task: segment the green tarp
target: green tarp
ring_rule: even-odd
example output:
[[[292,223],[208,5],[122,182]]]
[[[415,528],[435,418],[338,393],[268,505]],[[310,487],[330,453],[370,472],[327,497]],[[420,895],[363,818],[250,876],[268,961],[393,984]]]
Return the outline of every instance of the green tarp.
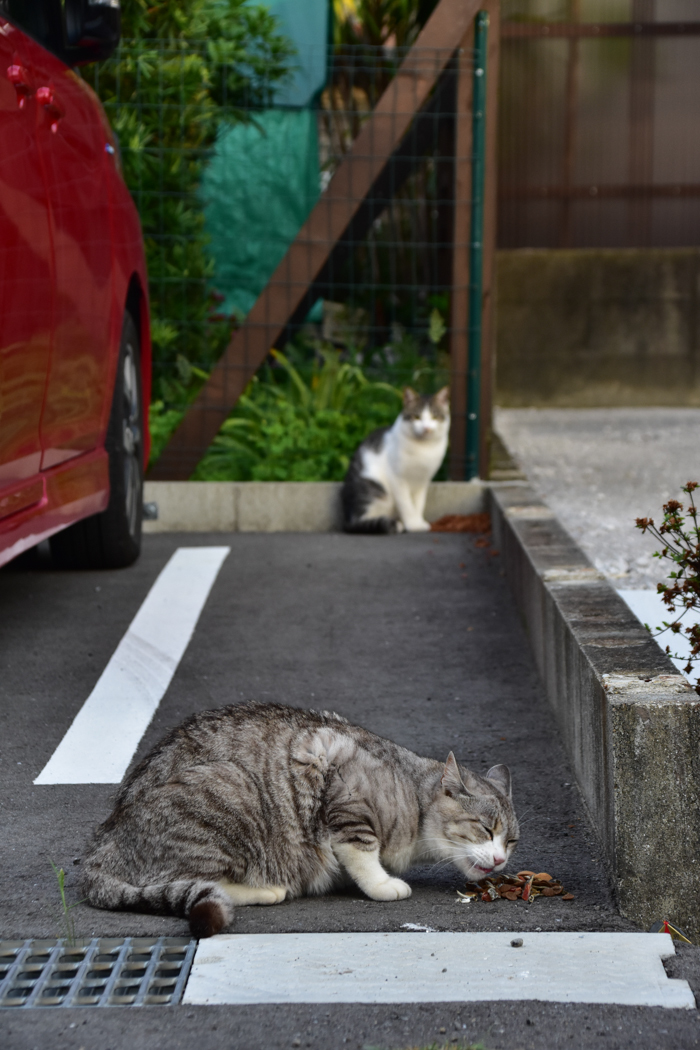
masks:
[[[221,129],[212,159],[204,174],[201,189],[215,270],[213,287],[226,297],[221,309],[241,315],[247,314],[318,199],[320,188],[317,118],[312,106],[326,81],[329,0],[273,0],[266,5],[279,20],[281,31],[291,39],[297,51],[291,75],[275,94],[276,108],[250,114],[251,123]]]
[[[320,187],[316,112],[309,110],[267,110],[254,115],[252,123],[224,129],[219,137],[214,156],[204,174],[201,190],[205,204],[206,225],[211,237],[210,249],[215,262],[214,288],[226,297],[221,309],[243,315],[249,311],[318,199]]]

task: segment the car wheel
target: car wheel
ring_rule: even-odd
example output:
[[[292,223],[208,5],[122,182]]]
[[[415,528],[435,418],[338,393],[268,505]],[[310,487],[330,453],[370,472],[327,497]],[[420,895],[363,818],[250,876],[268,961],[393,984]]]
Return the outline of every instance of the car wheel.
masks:
[[[61,567],[93,569],[125,567],[132,564],[140,555],[143,505],[143,409],[138,331],[132,316],[127,311],[124,318],[115,387],[105,446],[109,456],[110,499],[104,512],[78,522],[53,536],[50,541],[53,562]]]

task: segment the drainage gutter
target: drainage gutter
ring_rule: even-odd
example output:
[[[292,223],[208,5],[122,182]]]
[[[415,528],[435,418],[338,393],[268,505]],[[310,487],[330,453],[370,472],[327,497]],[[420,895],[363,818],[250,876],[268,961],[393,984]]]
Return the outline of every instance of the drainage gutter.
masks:
[[[622,914],[646,929],[656,920],[666,918],[697,934],[700,930],[700,699],[600,572],[596,570],[549,509],[526,484],[494,484],[489,495],[496,544],[530,640],[535,659],[611,875]]]

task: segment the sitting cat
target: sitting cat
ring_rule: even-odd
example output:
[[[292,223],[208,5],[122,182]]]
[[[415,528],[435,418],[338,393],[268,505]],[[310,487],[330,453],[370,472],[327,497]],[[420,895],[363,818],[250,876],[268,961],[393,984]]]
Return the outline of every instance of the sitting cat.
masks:
[[[275,904],[287,897],[322,893],[350,879],[372,899],[388,901],[410,897],[410,887],[396,876],[417,861],[450,861],[471,881],[502,870],[520,835],[512,803],[508,767],[497,764],[483,777],[459,766],[451,752],[446,763],[423,758],[336,715],[270,704],[248,703],[196,714],[171,730],[130,775],[118,794],[113,813],[98,830],[84,863],[86,897],[94,907],[170,913],[187,917],[194,937],[211,936],[231,924],[234,905]]]
[[[429,483],[440,467],[447,448],[450,418],[449,405],[449,388],[445,387],[433,396],[425,398],[409,388],[404,389],[402,411],[392,426],[376,430],[367,437],[355,452],[344,481],[342,495],[345,531],[356,533],[390,533],[404,531],[428,531],[430,526],[423,516]]]

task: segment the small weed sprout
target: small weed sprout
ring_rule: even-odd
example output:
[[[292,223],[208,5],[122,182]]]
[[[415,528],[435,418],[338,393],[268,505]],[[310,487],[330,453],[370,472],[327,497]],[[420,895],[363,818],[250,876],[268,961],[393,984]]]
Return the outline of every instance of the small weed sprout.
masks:
[[[700,612],[700,528],[698,524],[698,513],[693,494],[699,482],[689,482],[681,489],[690,498],[686,509],[678,500],[671,500],[663,505],[664,521],[658,528],[652,518],[636,518],[636,525],[643,533],[650,532],[663,546],[662,550],[654,553],[655,558],[671,560],[676,568],[668,573],[672,584],[658,583],[657,590],[674,619],[663,621],[663,627],[654,629],[647,627],[656,638],[667,631],[674,635],[686,634],[691,650],[683,673],[691,674],[694,663],[700,662],[700,623],[690,624],[682,622],[684,615],[692,610]],[[684,659],[671,651],[668,644],[665,651],[676,659]],[[700,677],[694,689],[700,694]]]
[[[74,946],[76,944],[75,925],[71,912],[78,904],[83,903],[83,900],[70,904],[67,903],[65,891],[65,872],[63,868],[58,868],[51,858],[50,860],[51,865],[57,880],[62,909],[62,922],[65,932],[65,938],[69,946]]]

